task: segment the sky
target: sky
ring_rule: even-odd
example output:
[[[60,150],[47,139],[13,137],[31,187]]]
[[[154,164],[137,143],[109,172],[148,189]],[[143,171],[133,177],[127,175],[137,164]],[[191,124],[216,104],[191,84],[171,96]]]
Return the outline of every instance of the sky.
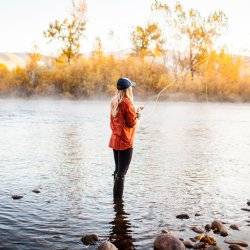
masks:
[[[56,55],[59,50],[58,43],[48,43],[43,36],[43,32],[47,29],[49,23],[57,19],[63,19],[69,15],[71,8],[71,0],[0,0],[0,52],[27,52],[32,51],[34,44],[38,46],[40,53],[48,55]],[[131,46],[130,38],[130,34],[137,25],[144,25],[151,21],[155,20],[156,14],[152,12],[150,8],[152,0],[86,0],[87,4],[87,24],[85,33],[81,41],[81,52],[88,53],[93,49],[96,37],[100,37],[106,52],[113,52],[128,51]],[[230,53],[250,55],[250,0],[179,0],[187,8],[193,8],[199,10],[202,15],[208,15],[214,10],[220,9],[224,11],[228,18],[228,26],[224,33],[216,43],[216,48],[226,47]],[[176,1],[173,0],[166,1],[171,5]]]

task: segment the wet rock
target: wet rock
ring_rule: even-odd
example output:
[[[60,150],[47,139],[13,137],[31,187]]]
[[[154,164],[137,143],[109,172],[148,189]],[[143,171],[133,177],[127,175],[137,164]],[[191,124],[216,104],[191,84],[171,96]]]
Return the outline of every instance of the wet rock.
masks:
[[[183,243],[184,244],[186,248],[193,248],[193,244],[194,245],[192,241],[190,240],[184,240]]]
[[[205,229],[208,233],[211,229],[211,225],[207,224],[205,225]]]
[[[229,245],[229,249],[236,250],[244,250],[244,248],[240,247],[242,246],[231,244],[233,245]]]
[[[170,233],[166,230],[164,229],[160,232],[165,233]]]
[[[190,218],[188,214],[184,213],[177,215],[176,218],[181,219],[189,219]]]
[[[226,237],[228,234],[227,228],[223,225],[221,221],[215,220],[212,223],[211,228],[214,232],[215,233],[219,233],[221,236]]]
[[[154,242],[154,250],[185,250],[185,247],[183,243],[177,237],[170,233],[165,233],[156,237],[155,241]]]
[[[117,247],[115,245],[108,241],[101,243],[98,247],[97,249],[100,250],[117,250]]]
[[[193,249],[204,249],[205,247],[205,243],[203,242],[199,242],[193,245]]]
[[[12,199],[15,200],[22,199],[24,197],[21,195],[12,195]]]
[[[194,226],[196,227],[191,227],[191,230],[195,232],[200,234],[203,233],[204,233],[204,229],[200,228],[202,227],[198,227]]]
[[[236,224],[232,224],[231,226],[230,224],[230,228],[234,230],[239,230],[239,226]]]
[[[41,192],[41,191],[37,189],[33,189],[32,192],[38,194]]]
[[[202,215],[199,213],[195,213],[196,218],[197,217]]]
[[[189,238],[192,242],[196,242],[197,240],[194,238]]]
[[[242,211],[245,211],[250,212],[250,208],[241,208]]]
[[[216,240],[211,236],[205,234],[205,235],[202,236],[200,240],[200,242],[204,242],[205,244],[212,245],[216,245]]]
[[[248,243],[244,241],[240,240],[233,240],[225,239],[225,241],[224,242],[231,245],[238,245],[244,247],[248,247]]]
[[[204,249],[206,250],[222,250],[220,247],[216,246],[209,246]]]
[[[98,235],[96,234],[90,234],[82,236],[81,241],[82,241],[84,245],[92,245],[96,244],[96,243],[98,240]]]

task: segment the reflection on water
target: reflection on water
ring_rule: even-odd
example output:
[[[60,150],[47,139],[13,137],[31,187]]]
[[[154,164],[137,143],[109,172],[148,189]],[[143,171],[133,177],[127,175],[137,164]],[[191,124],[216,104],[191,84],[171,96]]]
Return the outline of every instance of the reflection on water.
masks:
[[[131,224],[129,220],[129,214],[125,212],[124,207],[124,203],[121,199],[120,201],[116,201],[114,204],[114,216],[115,214],[113,221],[109,224],[111,224],[111,230],[109,240],[119,249],[125,249],[130,250],[135,249],[132,236],[133,233]]]
[[[6,249],[82,249],[81,236],[87,233],[97,233],[102,240],[109,239],[122,250],[126,244],[127,249],[151,249],[154,237],[163,229],[169,229],[177,232],[184,239],[195,235],[188,228],[193,225],[204,225],[216,218],[241,225],[241,231],[232,233],[242,240],[249,240],[250,231],[248,213],[240,210],[250,198],[250,155],[250,109],[248,104],[159,103],[154,113],[146,117],[154,105],[150,102],[146,105],[137,136],[132,162],[126,177],[124,192],[124,202],[113,203],[113,178],[112,174],[114,170],[113,153],[107,146],[110,134],[109,125],[108,102],[81,101],[27,100],[0,100],[0,247]],[[176,214],[186,212],[192,217],[184,222],[175,218]],[[15,201],[11,199],[11,193],[24,195],[22,200]],[[40,189],[40,194],[33,194],[34,187]],[[194,213],[201,213],[200,217],[195,217]],[[96,247],[87,247],[92,250]]]

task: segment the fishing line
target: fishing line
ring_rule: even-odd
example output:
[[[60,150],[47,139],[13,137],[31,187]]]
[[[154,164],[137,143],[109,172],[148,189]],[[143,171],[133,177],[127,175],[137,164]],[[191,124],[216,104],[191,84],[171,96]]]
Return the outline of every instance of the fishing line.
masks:
[[[170,88],[173,84],[174,83],[171,83],[169,84],[162,89],[159,93],[150,97],[149,99],[156,97],[155,101],[152,102],[154,103],[152,108],[150,112],[145,114],[147,115],[146,117],[150,118],[151,116],[155,111],[160,97],[163,92]],[[144,115],[142,115],[140,119],[140,120],[144,120],[145,121],[144,117],[146,116]],[[148,106],[146,102],[145,103],[143,106],[143,107]]]

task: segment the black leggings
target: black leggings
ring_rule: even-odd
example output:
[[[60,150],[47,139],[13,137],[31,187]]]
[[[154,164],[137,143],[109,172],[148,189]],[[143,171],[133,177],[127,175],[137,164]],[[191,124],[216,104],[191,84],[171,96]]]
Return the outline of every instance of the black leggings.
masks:
[[[115,150],[113,149],[115,164],[114,178],[117,174],[117,176],[124,177],[126,174],[130,163],[132,158],[133,148],[128,148],[130,149],[122,150]]]

